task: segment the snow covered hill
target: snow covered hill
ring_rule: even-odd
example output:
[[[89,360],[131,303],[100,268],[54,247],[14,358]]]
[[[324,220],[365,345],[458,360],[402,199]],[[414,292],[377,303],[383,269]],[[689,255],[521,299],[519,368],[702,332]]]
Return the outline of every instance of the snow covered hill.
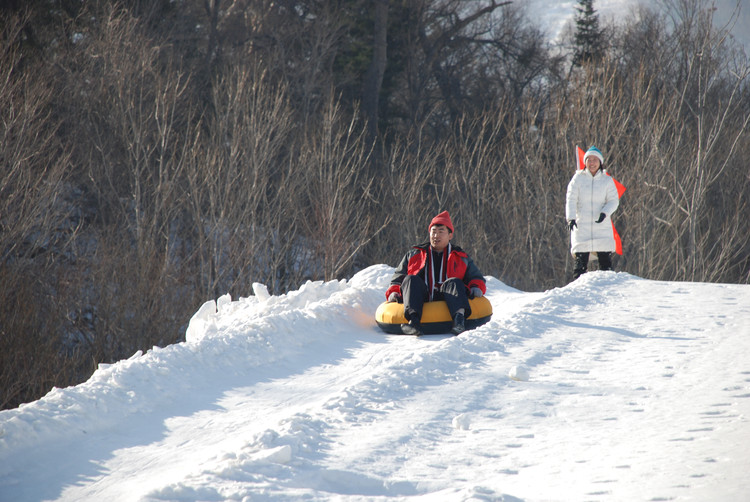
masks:
[[[187,342],[150,351],[99,369],[89,381],[72,388],[54,390],[40,400],[0,414],[0,500],[5,501],[432,500],[436,501],[647,500],[739,501],[750,498],[750,418],[750,286],[649,281],[623,273],[594,272],[565,287],[541,293],[523,293],[490,278],[487,291],[495,313],[490,323],[457,337],[438,335],[419,338],[381,334],[373,318],[393,268],[378,264],[349,280],[311,283],[285,295],[271,296],[258,284],[253,296],[233,301],[226,297],[204,305],[191,321]]]

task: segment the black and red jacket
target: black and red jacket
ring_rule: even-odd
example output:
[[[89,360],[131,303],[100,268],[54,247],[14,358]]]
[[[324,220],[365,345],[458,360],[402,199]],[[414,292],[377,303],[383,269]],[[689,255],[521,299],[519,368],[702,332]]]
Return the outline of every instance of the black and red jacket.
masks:
[[[448,257],[447,268],[447,278],[460,278],[468,289],[476,286],[485,294],[486,286],[484,278],[480,271],[471,258],[459,247],[454,245]],[[419,273],[425,268],[427,260],[427,254],[432,251],[428,242],[415,246],[407,252],[396,269],[385,294],[386,300],[391,293],[395,292],[401,295],[401,284],[407,275],[424,275]]]

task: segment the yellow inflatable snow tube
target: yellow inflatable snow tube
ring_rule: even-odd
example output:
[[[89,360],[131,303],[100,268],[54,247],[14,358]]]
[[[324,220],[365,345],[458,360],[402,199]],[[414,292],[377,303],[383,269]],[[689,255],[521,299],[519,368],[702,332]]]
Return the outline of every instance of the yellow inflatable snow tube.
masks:
[[[452,327],[452,319],[446,304],[443,300],[424,303],[421,321],[422,328],[425,334],[449,333]],[[404,316],[404,303],[390,302],[384,302],[378,308],[375,315],[378,326],[385,332],[391,334],[403,334],[401,330],[401,324],[408,322]],[[473,329],[489,321],[492,314],[492,305],[486,297],[469,299],[472,313],[465,321],[467,330]]]

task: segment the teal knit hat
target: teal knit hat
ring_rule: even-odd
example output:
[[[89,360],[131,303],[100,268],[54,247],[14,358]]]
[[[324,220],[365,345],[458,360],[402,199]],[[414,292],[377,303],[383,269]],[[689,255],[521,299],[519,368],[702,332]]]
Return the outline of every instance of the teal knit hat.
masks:
[[[593,156],[597,157],[600,161],[600,162],[603,166],[604,160],[604,158],[601,152],[597,147],[593,146],[591,146],[585,153],[583,159],[584,165],[588,157]]]

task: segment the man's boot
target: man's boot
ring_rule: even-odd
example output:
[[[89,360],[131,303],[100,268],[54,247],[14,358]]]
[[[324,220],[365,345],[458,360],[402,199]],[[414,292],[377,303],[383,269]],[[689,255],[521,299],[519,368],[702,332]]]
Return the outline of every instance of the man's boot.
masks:
[[[422,330],[421,324],[419,320],[413,317],[408,324],[401,324],[401,330],[405,335],[409,335],[420,336],[424,334]]]
[[[458,335],[466,330],[465,323],[465,318],[464,314],[459,312],[455,316],[452,329],[451,330],[452,335]]]

